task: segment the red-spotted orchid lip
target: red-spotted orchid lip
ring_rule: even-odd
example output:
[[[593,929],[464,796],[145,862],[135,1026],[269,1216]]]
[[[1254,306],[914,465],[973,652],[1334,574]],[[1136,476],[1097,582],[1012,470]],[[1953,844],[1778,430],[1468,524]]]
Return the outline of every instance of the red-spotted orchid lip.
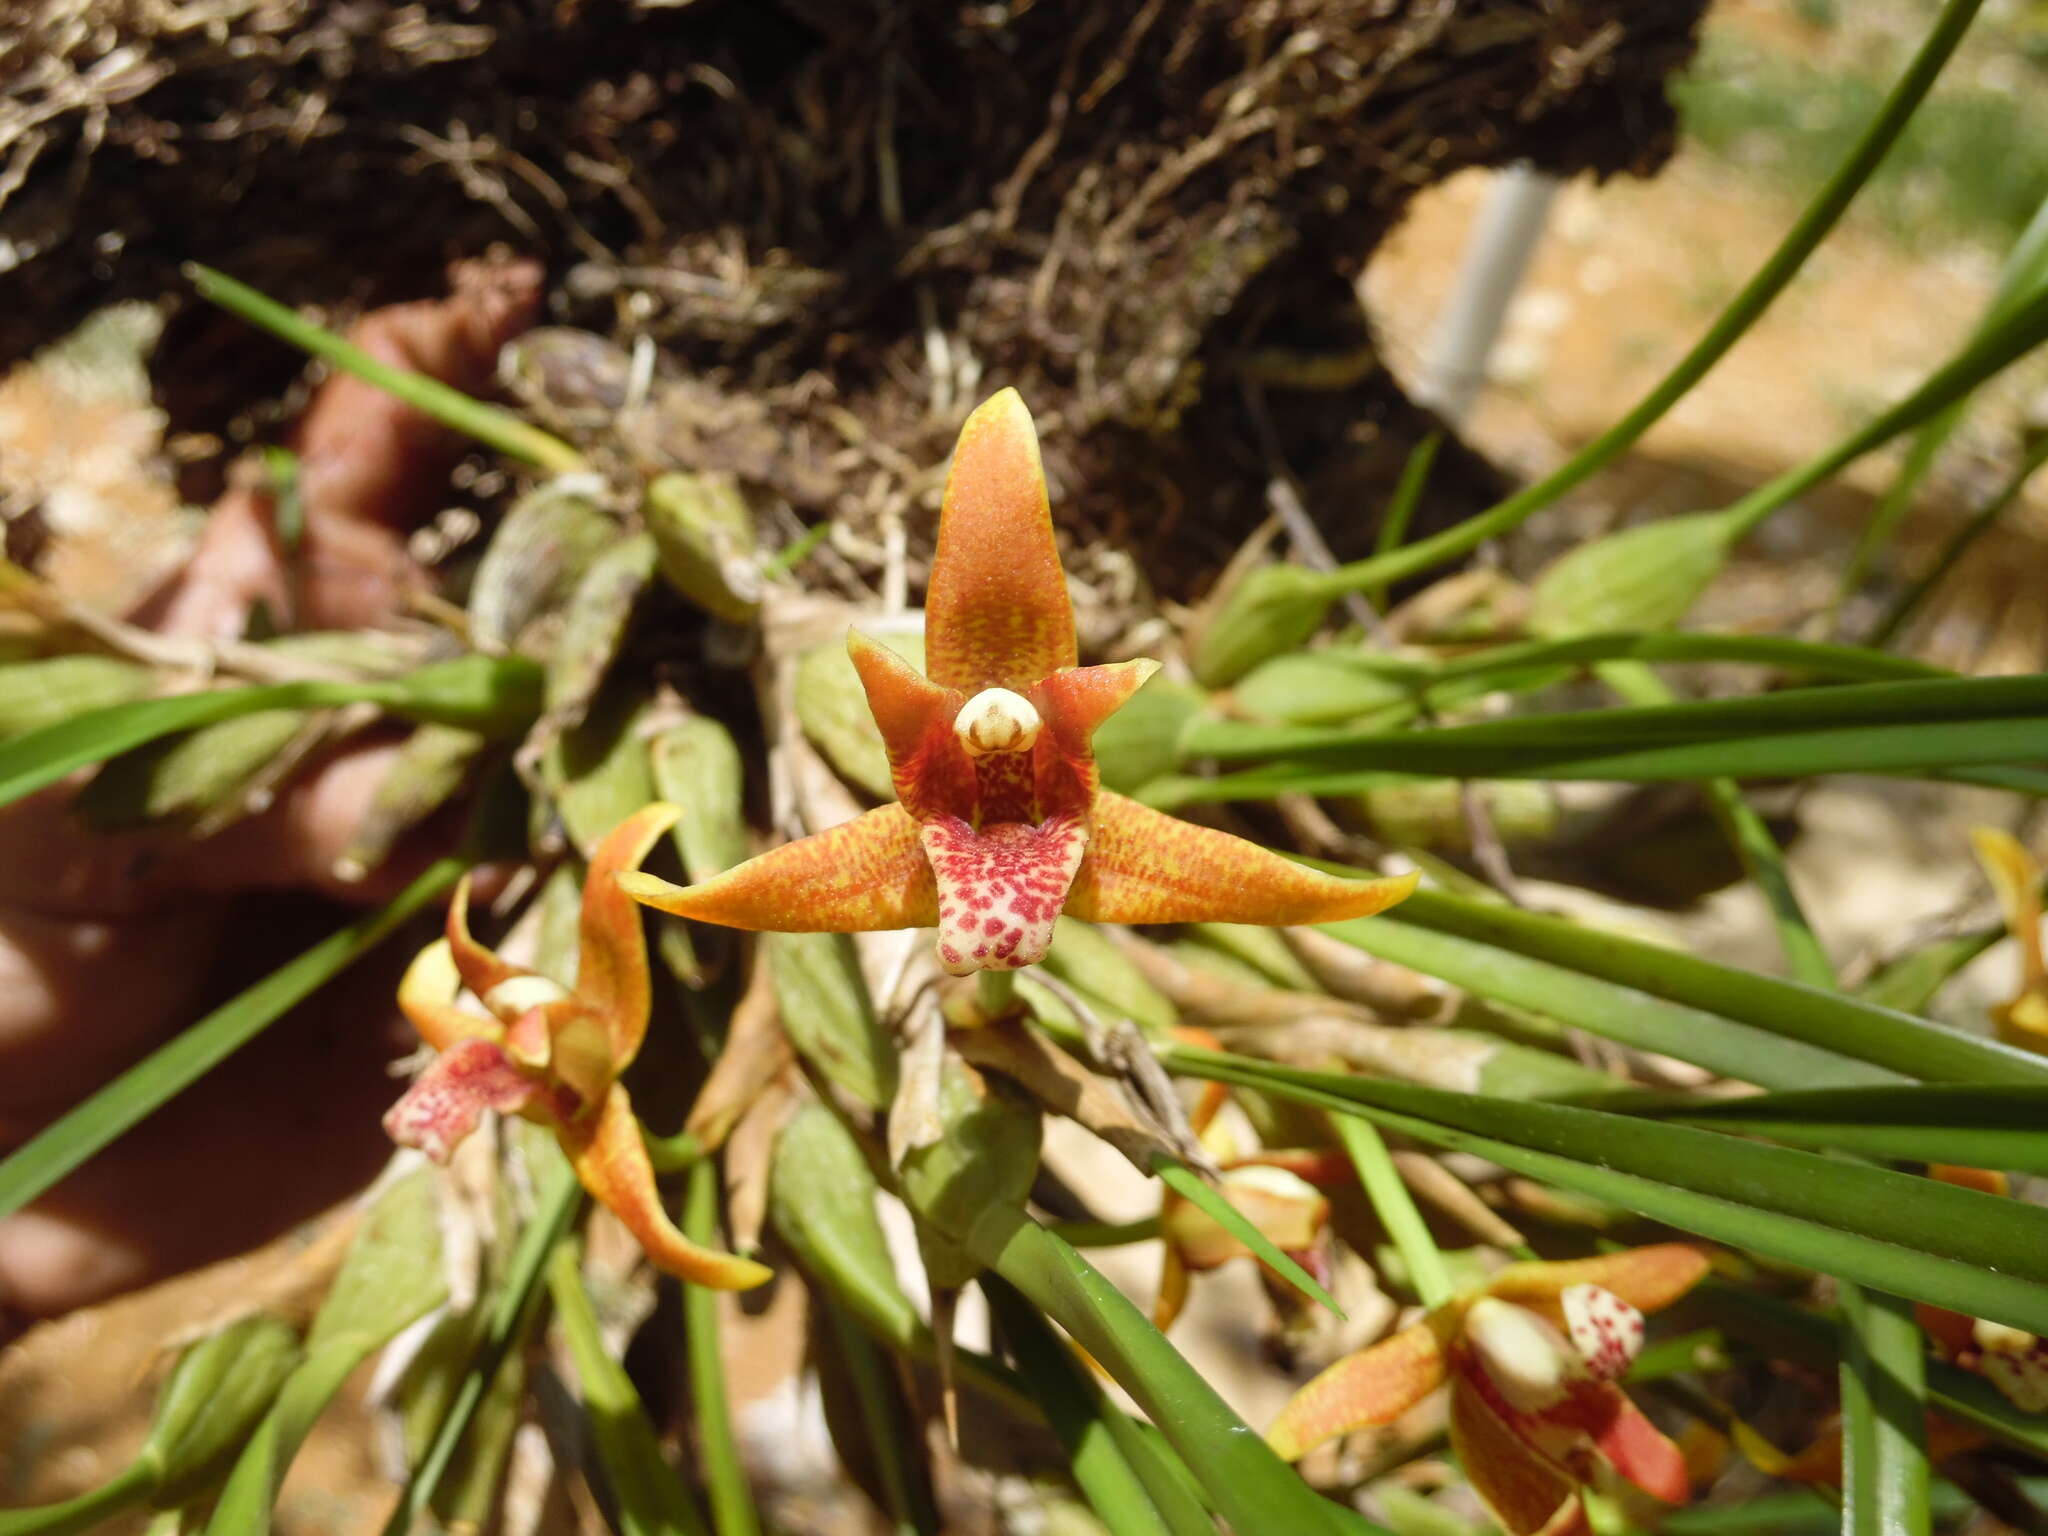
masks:
[[[1097,727],[1158,670],[1151,660],[1079,667],[1072,609],[1058,555],[1035,427],[1017,392],[1004,389],[975,410],[963,427],[948,478],[926,606],[926,673],[864,634],[852,634],[848,647],[888,754],[897,800],[836,829],[777,848],[697,886],[679,887],[635,871],[618,877],[634,900],[693,919],[741,929],[844,932],[936,927],[939,963],[953,974],[1027,966],[1043,958],[1058,914],[1129,924],[1211,921],[1268,924],[1320,923],[1375,914],[1409,894],[1416,876],[1354,882],[1309,869],[1241,839],[1174,819],[1100,788],[1090,742]]]

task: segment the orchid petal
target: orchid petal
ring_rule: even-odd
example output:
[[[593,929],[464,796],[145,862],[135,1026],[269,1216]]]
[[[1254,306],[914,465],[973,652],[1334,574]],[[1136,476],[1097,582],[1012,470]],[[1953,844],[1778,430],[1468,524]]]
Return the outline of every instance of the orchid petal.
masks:
[[[938,817],[924,824],[920,837],[936,881],[939,962],[950,975],[965,975],[981,969],[1018,969],[1042,961],[1051,944],[1055,923],[1088,843],[1087,827],[1077,816],[1056,816],[1037,828],[1013,822],[986,826],[978,832],[957,817]]]
[[[1295,1461],[1326,1441],[1362,1428],[1392,1424],[1446,1380],[1447,1364],[1436,1321],[1424,1320],[1331,1365],[1299,1390],[1290,1400],[1265,1435],[1269,1444],[1284,1460]]]
[[[414,957],[400,983],[397,998],[401,1011],[429,1046],[443,1052],[464,1039],[498,1040],[504,1033],[502,1024],[454,1006],[462,984],[448,941],[436,940]]]
[[[1511,1536],[1574,1536],[1587,1529],[1577,1478],[1536,1450],[1476,1385],[1461,1377],[1452,1386],[1449,1423],[1451,1444],[1474,1492]]]
[[[504,1024],[544,998],[521,996],[509,1004],[498,1001],[505,983],[520,983],[536,977],[536,972],[501,959],[494,951],[474,940],[469,925],[470,876],[466,875],[458,882],[447,913],[445,935],[461,980]],[[551,996],[561,996],[561,989],[550,981]]]
[[[1028,695],[1046,726],[1034,758],[1037,799],[1048,813],[1088,807],[1099,789],[1099,776],[1090,743],[1097,728],[1131,698],[1160,667],[1154,660],[1141,660],[1060,671],[1041,680]]]
[[[1522,1262],[1506,1266],[1487,1282],[1488,1295],[1531,1308],[1556,1324],[1567,1323],[1560,1300],[1568,1287],[1595,1285],[1641,1312],[1655,1312],[1677,1301],[1707,1274],[1710,1262],[1703,1251],[1689,1244],[1669,1243],[1643,1246],[1581,1260],[1554,1262]]]
[[[576,996],[605,1026],[611,1075],[621,1074],[639,1052],[652,1004],[643,914],[613,878],[621,871],[636,868],[681,814],[676,807],[659,803],[646,806],[609,832],[594,852],[585,881],[579,924],[579,955]]]
[[[1088,853],[1075,880],[1066,910],[1072,916],[1099,922],[1138,924],[1206,921],[1274,925],[1316,924],[1375,914],[1405,898],[1417,884],[1418,875],[1355,882],[1316,871],[1242,839],[1165,815],[1110,791],[1100,791],[1095,799]]]
[[[2019,948],[2022,969],[2021,988],[2022,994],[2048,987],[2048,964],[2044,964],[2041,930],[2040,865],[2030,852],[2008,832],[1994,827],[1977,827],[1970,832],[1974,850],[1992,886],[2006,926]]]
[[[977,408],[965,422],[954,453],[942,508],[927,600],[927,670],[933,682],[970,695],[998,685],[1022,692],[1041,679],[1076,663],[1073,613],[1054,537],[1038,441],[1030,413],[1014,389],[1004,389]]]
[[[663,1207],[641,1131],[624,1087],[613,1086],[594,1120],[561,1130],[561,1139],[584,1189],[614,1212],[659,1268],[692,1283],[723,1290],[749,1289],[768,1280],[773,1272],[759,1263],[696,1245],[674,1226]]]
[[[383,1127],[394,1142],[419,1149],[439,1164],[447,1161],[458,1144],[474,1131],[485,1109],[517,1114],[531,1107],[544,1091],[542,1084],[521,1070],[494,1041],[478,1038],[460,1040],[441,1052],[383,1118]]]
[[[1600,1454],[1617,1473],[1649,1495],[1667,1503],[1683,1503],[1690,1493],[1690,1476],[1682,1450],[1643,1414],[1621,1389],[1611,1382],[1581,1383],[1568,1406],[1545,1416],[1554,1423],[1568,1424],[1586,1434]]]
[[[955,735],[954,722],[965,700],[959,690],[933,684],[894,651],[854,631],[848,636],[848,648],[884,743],[899,800],[916,818],[938,813],[969,816],[975,803],[975,767]]]
[[[684,888],[636,870],[618,874],[617,883],[634,901],[691,919],[752,931],[850,933],[935,925],[939,908],[932,870],[919,841],[919,825],[900,804],[873,809],[854,820],[771,850],[704,882]]]

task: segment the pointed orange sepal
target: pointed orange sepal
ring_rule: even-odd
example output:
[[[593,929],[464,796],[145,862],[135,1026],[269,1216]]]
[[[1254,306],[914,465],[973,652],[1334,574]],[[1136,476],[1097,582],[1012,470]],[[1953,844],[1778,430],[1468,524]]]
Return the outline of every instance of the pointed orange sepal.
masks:
[[[1030,413],[1014,389],[1004,389],[979,406],[965,422],[954,453],[942,507],[936,551],[927,596],[927,671],[934,682],[970,695],[995,686],[1023,693],[1045,676],[1074,665],[1077,657],[1071,604],[1056,547],[1038,441]]]
[[[1035,790],[1038,803],[1049,812],[1088,807],[1099,789],[1099,775],[1091,744],[1096,729],[1131,698],[1159,669],[1157,661],[1142,659],[1122,663],[1076,668],[1045,677],[1028,695],[1042,717],[1045,730],[1034,758]]]
[[[618,875],[619,885],[634,901],[691,919],[752,931],[811,932],[860,932],[935,925],[939,917],[933,872],[919,841],[919,825],[901,805],[892,804],[869,811],[850,822],[772,850],[700,884],[683,887],[637,871]]]
[[[1404,899],[1416,886],[1418,875],[1361,881],[1343,879],[1308,868],[1243,839],[1173,818],[1104,790],[1096,797],[1089,847],[1068,899],[1067,913],[1086,920],[1124,924],[1229,922],[1275,926],[1322,923],[1373,915]]]
[[[1449,1424],[1451,1444],[1474,1492],[1511,1536],[1577,1536],[1588,1529],[1577,1478],[1535,1450],[1476,1386],[1461,1378],[1452,1389]]]
[[[1485,1290],[1494,1298],[1530,1308],[1554,1324],[1562,1321],[1561,1293],[1573,1286],[1595,1285],[1643,1313],[1655,1312],[1674,1303],[1707,1275],[1711,1264],[1705,1251],[1685,1243],[1662,1243],[1623,1250],[1586,1259],[1555,1262],[1520,1262],[1505,1267],[1490,1279]]]
[[[1608,1382],[1594,1389],[1601,1401],[1600,1412],[1588,1431],[1597,1450],[1618,1474],[1647,1494],[1665,1503],[1685,1503],[1690,1491],[1691,1478],[1684,1455],[1678,1445],[1657,1428],[1619,1388]]]
[[[1292,1397],[1267,1432],[1267,1442],[1281,1458],[1293,1462],[1331,1438],[1363,1428],[1392,1424],[1445,1381],[1448,1367],[1436,1319],[1425,1319],[1366,1349],[1339,1360],[1310,1381]]]
[[[642,1135],[624,1087],[613,1086],[593,1122],[561,1129],[561,1140],[581,1183],[590,1194],[614,1212],[659,1268],[686,1281],[714,1289],[739,1290],[755,1287],[772,1277],[772,1271],[757,1262],[698,1246],[677,1229],[664,1211]]]
[[[469,926],[470,877],[466,875],[458,882],[447,912],[445,934],[456,969],[463,984],[488,1006],[492,1006],[493,995],[505,982],[523,979],[535,974],[526,968],[503,960],[493,951],[475,940]],[[510,1022],[501,1014],[501,1022]]]
[[[955,814],[974,804],[976,779],[973,762],[960,744],[953,725],[966,698],[957,690],[932,683],[893,650],[856,632],[849,632],[848,649],[867,696],[870,711],[882,735],[899,801],[917,818],[940,812]]]
[[[615,876],[636,868],[680,815],[678,808],[657,802],[641,809],[605,835],[592,857],[585,882],[579,922],[579,955],[576,996],[604,1024],[611,1075],[616,1078],[633,1061],[643,1040],[652,1004],[643,916],[638,906],[620,889]]]

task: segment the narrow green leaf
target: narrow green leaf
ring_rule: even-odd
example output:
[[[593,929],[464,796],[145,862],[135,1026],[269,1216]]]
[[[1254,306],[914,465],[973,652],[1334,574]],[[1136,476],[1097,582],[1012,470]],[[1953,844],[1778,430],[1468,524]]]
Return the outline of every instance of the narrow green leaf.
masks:
[[[1410,452],[1375,537],[1374,555],[1384,556],[1399,548],[1405,540],[1415,512],[1419,506],[1443,441],[1444,431],[1436,428],[1424,436]],[[1388,604],[1388,592],[1384,583],[1366,589],[1366,595],[1375,608],[1384,612]]]
[[[820,1291],[812,1298],[818,1309],[821,1337],[837,1347],[856,1396],[883,1495],[885,1512],[895,1524],[894,1536],[940,1536],[942,1521],[932,1503],[928,1476],[915,1461],[908,1437],[913,1416],[900,1383],[889,1374],[874,1340],[835,1303],[829,1292]]]
[[[1663,1101],[1634,1106],[1623,1103],[1604,1106],[1811,1147],[1882,1159],[1953,1163],[2048,1176],[2048,1086],[2030,1085],[1881,1087],[1782,1092],[1742,1098]]]
[[[1349,1115],[1332,1116],[1333,1126],[1358,1172],[1360,1182],[1408,1271],[1423,1306],[1432,1310],[1450,1299],[1454,1289],[1444,1258],[1392,1160],[1378,1129],[1362,1118]]]
[[[734,1432],[721,1348],[719,1293],[701,1285],[684,1285],[683,1298],[688,1355],[697,1430],[716,1536],[759,1536],[761,1526]],[[711,1159],[700,1160],[689,1173],[683,1227],[684,1233],[701,1247],[718,1248],[718,1169]]]
[[[622,1364],[612,1357],[584,1286],[575,1242],[557,1243],[545,1266],[548,1290],[574,1365],[598,1460],[609,1482],[624,1536],[710,1536],[710,1529],[693,1496],[663,1455],[658,1436],[637,1391]]]
[[[585,468],[583,456],[565,442],[504,411],[471,398],[439,380],[383,362],[329,330],[302,319],[290,309],[231,277],[198,263],[186,263],[184,274],[201,296],[308,353],[326,359],[448,427],[498,451],[555,472],[571,472]]]
[[[1576,956],[1540,954],[1541,944],[1512,945],[1484,936],[1443,930],[1427,921],[1432,911],[1426,902],[1421,921],[1372,920],[1332,925],[1325,932],[1372,955],[1452,983],[1479,997],[1536,1012],[1550,1019],[1640,1049],[1674,1057],[1760,1087],[1783,1088],[1897,1081],[1898,1074],[1705,1008],[1652,996],[1634,980],[1591,975]],[[1425,898],[1456,901],[1436,892],[1421,891],[1390,916]],[[1631,943],[1598,933],[1588,935],[1590,943]],[[1641,945],[1650,955],[1678,954],[1657,946]],[[1573,935],[1584,931],[1563,923]]]
[[[255,687],[210,690],[123,703],[75,716],[0,744],[0,806],[52,784],[74,771],[162,737],[266,709],[306,710],[368,702],[402,717],[505,735],[522,730],[539,712],[541,678],[539,668],[521,658],[472,655],[424,667],[399,678],[349,682],[310,680]]]
[[[488,1321],[476,1358],[382,1530],[382,1536],[409,1536],[424,1514],[508,1352],[526,1336],[536,1317],[544,1272],[550,1255],[563,1239],[582,1201],[582,1187],[550,1140],[538,1174],[533,1215],[521,1233],[500,1288],[490,1300]],[[690,1536],[706,1536],[701,1525],[681,1528]]]
[[[1930,1471],[1924,1443],[1926,1344],[1908,1303],[1845,1283],[1839,1288],[1843,1353],[1839,1375],[1843,1416],[1843,1536],[1925,1536],[1930,1527],[1929,1495]]]
[[[1071,1472],[1087,1503],[1114,1536],[1211,1536],[1213,1525],[1197,1507],[1198,1524],[1180,1527],[1169,1526],[1120,1448],[1108,1421],[1112,1409],[1099,1388],[1079,1367],[1068,1347],[1012,1287],[991,1276],[980,1282],[1020,1374],[1067,1453]]]
[[[228,1057],[375,946],[417,912],[450,889],[468,866],[461,859],[443,859],[432,865],[381,910],[361,916],[204,1017],[41,1131],[0,1163],[0,1217],[20,1209]]]
[[[0,1536],[68,1536],[100,1529],[125,1512],[145,1503],[151,1491],[154,1470],[139,1460],[95,1488],[64,1501],[37,1506],[0,1510]]]
[[[1346,1316],[1331,1297],[1299,1264],[1279,1248],[1216,1189],[1192,1170],[1162,1154],[1154,1157],[1151,1171],[1170,1189],[1192,1203],[1252,1251],[1255,1256],[1301,1292],[1341,1320]]]
[[[1384,1533],[1317,1494],[1225,1405],[1212,1386],[1105,1277],[1018,1208],[997,1206],[986,1211],[968,1235],[968,1249],[1045,1312],[1102,1364],[1162,1432],[1204,1487],[1227,1522],[1240,1532],[1285,1531],[1291,1536],[1365,1532]]]
[[[1906,1076],[1932,1082],[2048,1082],[2048,1059],[1830,991],[1722,965],[1691,953],[1582,927],[1569,921],[1421,890],[1371,924],[1411,925],[1527,956],[1710,1013]],[[1363,934],[1367,923],[1335,924],[1325,931],[1377,953]],[[1812,1079],[1771,1081],[1760,1086],[1789,1088],[1824,1085]]]

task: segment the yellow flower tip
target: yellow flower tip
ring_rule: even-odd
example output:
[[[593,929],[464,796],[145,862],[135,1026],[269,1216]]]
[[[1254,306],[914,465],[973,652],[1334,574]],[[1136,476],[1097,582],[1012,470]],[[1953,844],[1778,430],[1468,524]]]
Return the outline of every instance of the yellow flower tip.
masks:
[[[623,870],[614,874],[613,878],[617,886],[636,902],[672,913],[683,913],[687,904],[680,900],[688,888],[640,870]]]
[[[1343,909],[1317,921],[1334,921],[1373,916],[1400,903],[1415,891],[1420,881],[1420,871],[1411,871],[1402,875],[1371,880],[1342,882],[1348,889],[1333,896],[1332,905]]]

